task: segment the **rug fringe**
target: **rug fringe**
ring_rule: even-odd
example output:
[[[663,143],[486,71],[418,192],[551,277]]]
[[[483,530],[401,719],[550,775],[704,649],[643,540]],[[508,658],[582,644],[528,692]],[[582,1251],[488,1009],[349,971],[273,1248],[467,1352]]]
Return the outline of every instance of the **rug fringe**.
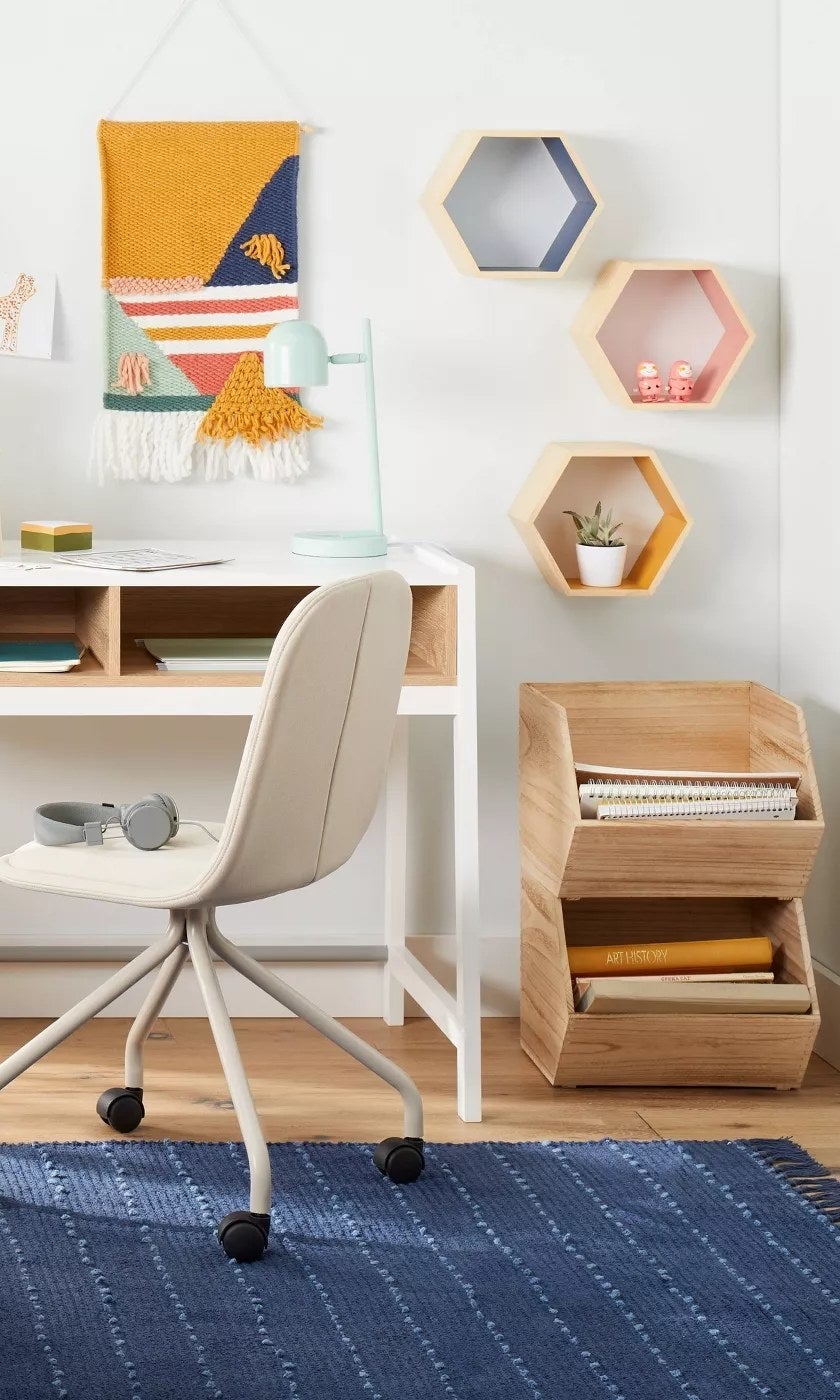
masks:
[[[778,1174],[833,1223],[840,1225],[840,1181],[796,1142],[791,1139],[749,1139],[748,1145],[764,1163]]]

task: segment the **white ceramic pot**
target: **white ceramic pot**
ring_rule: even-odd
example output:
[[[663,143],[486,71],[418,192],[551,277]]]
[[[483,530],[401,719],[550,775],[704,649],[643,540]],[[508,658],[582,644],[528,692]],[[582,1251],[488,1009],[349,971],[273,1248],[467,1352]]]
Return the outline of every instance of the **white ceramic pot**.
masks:
[[[595,546],[576,543],[576,552],[580,578],[583,585],[591,587],[618,587],[622,581],[626,557],[626,545],[614,546]]]

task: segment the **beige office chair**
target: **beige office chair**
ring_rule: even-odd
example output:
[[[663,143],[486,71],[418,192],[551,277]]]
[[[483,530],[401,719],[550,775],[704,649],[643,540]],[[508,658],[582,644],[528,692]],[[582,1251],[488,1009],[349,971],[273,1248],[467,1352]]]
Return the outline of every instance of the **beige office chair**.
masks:
[[[184,827],[159,851],[136,850],[119,832],[98,845],[46,846],[31,842],[0,860],[0,881],[30,889],[171,911],[167,934],[0,1065],[1,1089],[157,966],[160,970],[126,1039],[124,1087],[106,1091],[96,1105],[101,1117],[119,1132],[133,1131],[143,1118],[143,1045],[189,955],[192,960],[247,1151],[250,1173],[250,1209],[229,1215],[218,1224],[218,1236],[226,1253],[241,1262],[261,1258],[269,1238],[271,1186],[268,1152],[213,963],[215,954],[398,1090],[404,1107],[404,1137],[386,1139],[373,1153],[377,1167],[395,1181],[414,1181],[424,1167],[422,1102],[415,1084],[404,1072],[228,941],[216,925],[216,907],[260,899],[309,885],[340,867],[352,855],[373,817],[388,761],[408,647],[411,609],[410,588],[396,572],[382,572],[320,588],[298,604],[274,643],[225,823]]]

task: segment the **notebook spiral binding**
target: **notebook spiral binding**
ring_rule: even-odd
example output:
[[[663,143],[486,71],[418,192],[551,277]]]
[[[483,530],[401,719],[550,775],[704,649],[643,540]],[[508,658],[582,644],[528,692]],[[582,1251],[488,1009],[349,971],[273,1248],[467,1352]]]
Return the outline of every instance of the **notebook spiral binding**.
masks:
[[[679,799],[668,797],[657,797],[652,799],[608,801],[602,800],[597,802],[597,815],[600,820],[641,817],[662,818],[699,817],[722,817],[772,814],[791,815],[795,807],[795,800],[785,800],[780,796],[762,797]]]
[[[623,779],[590,781],[580,785],[581,794],[593,799],[634,801],[654,799],[693,800],[742,800],[746,799],[781,800],[786,806],[795,794],[789,783],[705,782],[694,783],[685,781]]]

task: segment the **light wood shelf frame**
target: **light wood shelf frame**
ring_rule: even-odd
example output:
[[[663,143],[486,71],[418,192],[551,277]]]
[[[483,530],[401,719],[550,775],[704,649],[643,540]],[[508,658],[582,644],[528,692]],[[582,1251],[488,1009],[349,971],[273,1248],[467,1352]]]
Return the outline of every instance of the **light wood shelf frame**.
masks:
[[[655,591],[675,558],[694,522],[653,449],[631,443],[551,443],[545,448],[508,513],[548,585],[564,595],[573,598],[647,596]],[[569,542],[574,536],[573,523],[551,507],[562,486],[564,476],[573,463],[589,461],[598,465],[610,459],[627,463],[627,469],[642,478],[662,513],[621,584],[612,588],[587,587],[575,574],[564,572],[557,555],[561,529],[567,530]],[[604,503],[614,508],[614,518],[622,518],[621,496]],[[576,501],[573,508],[589,511],[594,504],[594,498]]]
[[[819,1011],[801,900],[825,827],[802,710],[765,687],[749,682],[525,684],[520,691],[520,831],[522,870],[522,953],[521,1034],[523,1047],[553,1085],[694,1084],[791,1088],[800,1084],[819,1028]],[[575,1012],[566,944],[749,935],[769,935],[776,951],[776,977],[808,986],[812,1009],[805,1016],[731,1015],[664,1017],[643,1015],[592,1017]],[[574,759],[620,766],[768,772],[796,769],[802,773],[797,820],[790,822],[649,821],[605,824],[581,818]]]
[[[648,411],[665,410],[673,413],[716,408],[755,340],[755,332],[719,269],[713,263],[675,260],[636,261],[616,259],[607,263],[572,326],[572,337],[607,396],[622,406]],[[635,364],[646,358],[658,361],[664,382],[675,359],[692,359],[691,341],[695,340],[701,318],[707,328],[717,319],[720,335],[708,343],[694,362],[696,377],[694,396],[688,402],[642,401],[635,393]],[[687,302],[683,311],[685,331],[665,334],[662,350],[649,342],[661,338],[662,310],[670,300]],[[694,308],[688,307],[686,294],[694,289]]]
[[[253,687],[260,682],[252,673],[214,673],[166,674],[157,670],[153,657],[135,641],[143,637],[275,636],[295,606],[314,588],[302,585],[193,587],[180,584],[152,587],[128,583],[106,586],[34,587],[9,585],[0,589],[0,639],[71,638],[87,647],[80,668],[56,675],[0,672],[0,687],[148,686],[153,687]],[[457,681],[457,585],[417,584],[412,585],[412,631],[404,684],[408,686],[454,686]]]
[[[421,203],[455,266],[463,273],[473,276],[514,279],[563,277],[603,207],[601,200],[582,162],[563,132],[555,130],[485,130],[464,131],[456,138],[422,194]],[[549,241],[538,262],[525,266],[491,265],[487,259],[476,257],[469,235],[459,224],[456,203],[465,181],[490,149],[490,143],[498,143],[499,154],[507,156],[508,171],[486,169],[485,189],[471,192],[479,205],[476,217],[481,218],[481,204],[490,221],[495,201],[506,194],[511,179],[516,180],[515,162],[510,154],[519,143],[525,158],[538,143],[550,159],[540,180],[550,177],[553,164],[557,181],[572,203],[560,216],[560,225],[551,229]],[[526,219],[530,208],[521,189],[518,193],[522,220]]]

